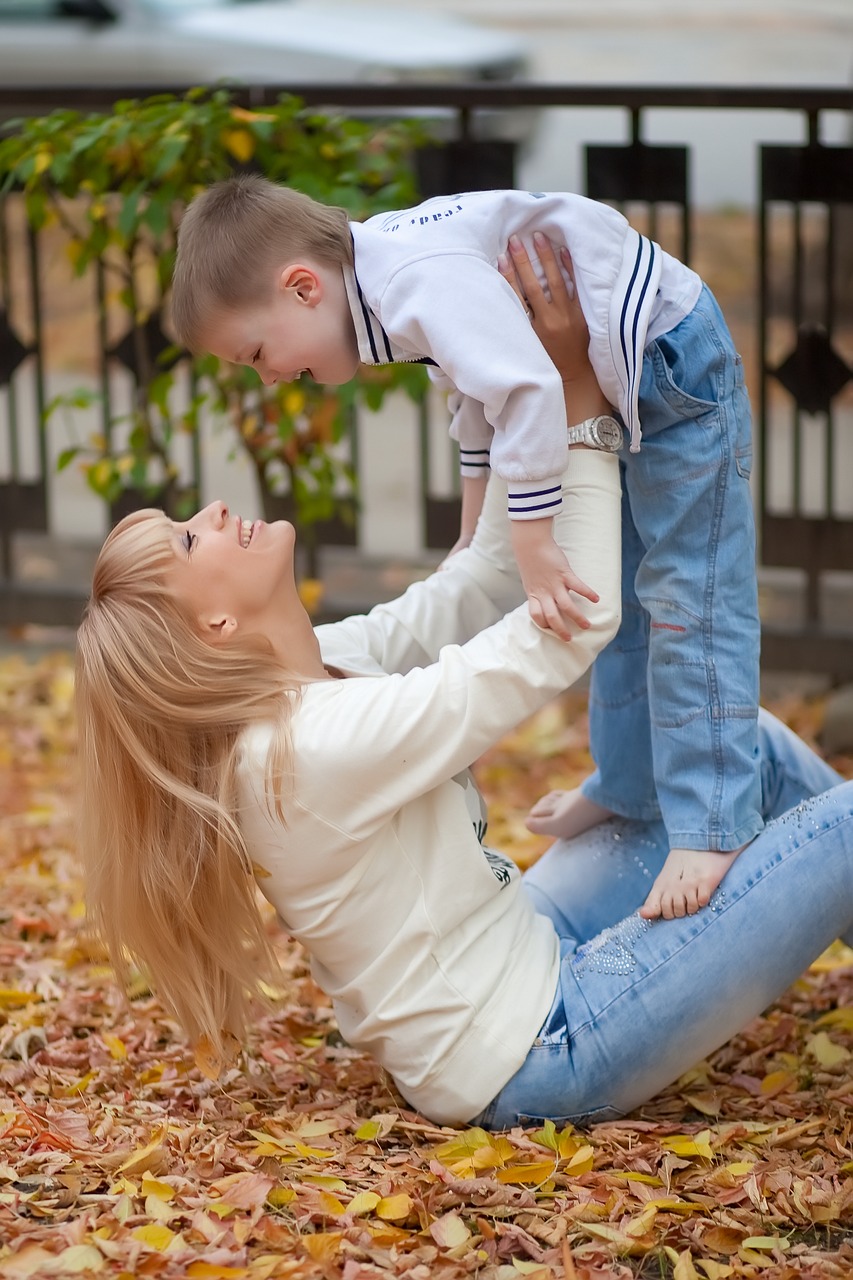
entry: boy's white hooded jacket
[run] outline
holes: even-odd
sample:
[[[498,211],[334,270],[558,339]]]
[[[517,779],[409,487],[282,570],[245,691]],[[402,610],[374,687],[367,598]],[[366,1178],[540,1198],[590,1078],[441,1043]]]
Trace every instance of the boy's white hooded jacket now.
[[[452,435],[459,441],[463,474],[475,475],[489,465],[508,482],[508,511],[513,518],[538,518],[559,509],[560,477],[567,463],[566,418],[561,379],[531,327],[523,306],[497,269],[497,256],[505,252],[510,235],[521,236],[539,277],[544,281],[531,238],[536,230],[570,249],[579,296],[590,333],[590,357],[603,392],[623,416],[634,451],[639,447],[641,428],[638,399],[643,348],[673,326],[692,311],[703,285],[695,273],[631,227],[622,215],[607,205],[572,194],[503,190],[438,197],[410,209],[377,215],[363,223],[351,223],[355,268],[344,272],[362,362],[370,364],[420,360],[437,366],[434,379],[451,391]]]

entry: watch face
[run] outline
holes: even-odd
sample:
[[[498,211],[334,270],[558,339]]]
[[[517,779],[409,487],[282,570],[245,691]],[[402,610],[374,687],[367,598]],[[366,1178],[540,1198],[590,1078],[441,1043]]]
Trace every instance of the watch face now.
[[[623,433],[621,425],[612,417],[602,416],[596,420],[594,429],[601,447],[616,452],[623,444]]]

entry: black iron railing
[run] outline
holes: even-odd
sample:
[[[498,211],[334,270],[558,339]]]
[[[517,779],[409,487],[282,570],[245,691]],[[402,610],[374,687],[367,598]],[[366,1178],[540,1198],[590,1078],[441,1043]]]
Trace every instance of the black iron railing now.
[[[442,119],[443,146],[425,153],[420,174],[425,195],[514,184],[514,145],[480,126],[495,111],[606,107],[625,112],[627,141],[622,145],[588,145],[585,150],[586,194],[641,213],[649,233],[656,236],[659,210],[666,209],[668,246],[687,261],[694,251],[690,191],[690,147],[652,145],[643,140],[646,113],[653,109],[796,113],[804,122],[802,145],[756,146],[755,277],[753,402],[756,410],[756,504],[763,566],[797,569],[805,582],[804,607],[797,623],[764,627],[764,661],[767,666],[826,671],[838,679],[853,677],[853,617],[829,623],[823,613],[823,588],[826,572],[853,572],[853,416],[850,392],[853,367],[853,147],[822,144],[819,131],[824,112],[847,112],[853,137],[853,88],[589,86],[513,82],[438,86],[330,84],[256,87],[234,91],[237,103],[258,108],[293,90],[308,104],[344,109],[357,114],[415,112]],[[77,588],[39,588],[16,580],[12,547],[23,530],[50,530],[50,480],[43,413],[45,394],[45,343],[40,304],[43,273],[38,237],[26,232],[27,322],[23,326],[11,308],[9,247],[12,235],[0,206],[0,622],[74,620],[80,608]],[[117,98],[147,97],[151,88],[140,85],[115,89],[0,90],[0,119],[64,108],[107,110]],[[425,547],[448,542],[455,518],[455,499],[431,491],[428,458],[429,425],[421,422],[421,506]],[[101,364],[122,359],[119,343],[109,347],[101,334]],[[28,369],[29,390],[21,388],[23,366]],[[190,460],[197,474],[200,458]]]

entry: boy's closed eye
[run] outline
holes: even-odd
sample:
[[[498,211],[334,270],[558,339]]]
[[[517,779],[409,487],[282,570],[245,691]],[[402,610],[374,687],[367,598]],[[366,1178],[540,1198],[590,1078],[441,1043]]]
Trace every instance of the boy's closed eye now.
[[[252,357],[251,362],[254,365],[260,358],[262,349],[259,347]]]

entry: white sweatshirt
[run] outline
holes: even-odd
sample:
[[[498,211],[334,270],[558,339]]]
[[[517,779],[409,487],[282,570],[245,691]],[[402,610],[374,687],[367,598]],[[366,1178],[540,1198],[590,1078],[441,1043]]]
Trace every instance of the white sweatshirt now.
[[[632,228],[621,214],[605,204],[572,194],[499,190],[435,198],[411,209],[382,214],[352,225],[354,268],[343,271],[362,362],[373,364],[418,360],[435,365],[434,379],[450,391],[451,432],[460,445],[463,475],[478,475],[489,465],[508,482],[510,517],[527,520],[554,514],[560,504],[560,478],[567,464],[566,421],[562,384],[517,298],[495,266],[512,233],[522,237],[540,279],[545,281],[531,239],[537,229],[570,249],[581,303],[590,331],[590,356],[599,384],[628,427],[632,450],[639,448],[641,429],[638,399],[643,348],[677,323],[693,309],[702,287],[698,275]]]
[[[586,609],[593,625],[566,644],[533,624],[526,603],[501,618],[502,611],[523,599],[509,544],[504,485],[492,478],[474,542],[442,571],[366,615],[317,629],[324,660],[352,677],[307,685],[294,705],[292,725],[295,775],[284,826],[271,815],[264,796],[264,773],[271,732],[265,725],[245,732],[239,769],[241,820],[252,858],[268,873],[258,883],[291,933],[309,952],[315,981],[332,997],[341,1032],[349,1043],[377,1058],[412,1105],[441,1123],[465,1122],[479,1112],[521,1065],[554,999],[558,974],[558,943],[551,921],[534,913],[513,863],[481,845],[485,818],[467,769],[499,737],[576,680],[614,634],[619,622],[619,477],[615,455],[573,450],[565,504],[555,524],[560,544],[571,547],[573,568],[600,592],[601,602]]]

